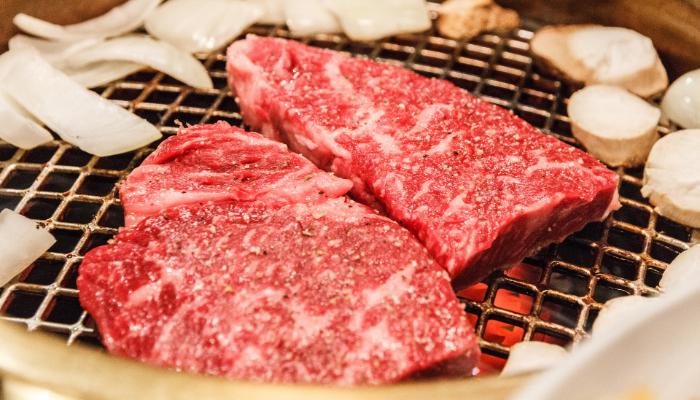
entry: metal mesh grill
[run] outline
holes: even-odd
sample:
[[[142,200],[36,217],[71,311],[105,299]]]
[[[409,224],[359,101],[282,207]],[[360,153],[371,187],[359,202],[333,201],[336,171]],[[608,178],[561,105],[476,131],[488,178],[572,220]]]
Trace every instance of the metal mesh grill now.
[[[692,231],[657,215],[640,193],[642,169],[617,169],[622,178],[620,191],[623,207],[604,223],[593,223],[561,244],[548,247],[512,271],[495,274],[484,282],[460,294],[480,338],[484,353],[497,364],[508,356],[508,347],[518,340],[541,340],[564,344],[584,338],[604,302],[615,297],[633,294],[653,294],[667,263],[688,246]],[[93,321],[79,306],[75,282],[82,255],[92,248],[105,243],[124,222],[115,184],[140,162],[158,143],[135,152],[106,158],[93,157],[64,142],[56,141],[26,152],[0,143],[0,208],[9,207],[48,226],[58,241],[50,250],[0,291],[0,313],[2,318],[65,335],[69,344],[76,340],[99,344]],[[493,103],[505,107],[545,132],[578,147],[571,133],[565,110],[569,93],[560,81],[540,75],[533,69],[528,44],[534,25],[526,23],[524,27],[506,35],[484,34],[468,42],[445,39],[433,32],[417,35],[403,35],[372,43],[356,43],[338,35],[318,35],[305,41],[309,44],[346,52],[404,66],[429,77],[443,78]],[[145,70],[102,88],[97,92],[156,124],[165,135],[175,134],[179,125],[225,120],[234,125],[242,125],[239,108],[227,89],[224,54],[218,52],[201,57],[213,78],[215,90],[194,90],[161,73]],[[248,31],[259,35],[290,36],[285,28],[258,25]]]

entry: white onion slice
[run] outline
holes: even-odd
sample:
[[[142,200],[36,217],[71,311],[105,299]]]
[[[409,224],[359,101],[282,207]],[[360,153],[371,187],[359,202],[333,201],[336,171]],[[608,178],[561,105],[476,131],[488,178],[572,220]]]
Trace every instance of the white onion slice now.
[[[25,32],[44,38],[62,41],[73,41],[88,38],[100,38],[116,36],[135,30],[141,25],[150,12],[154,10],[162,0],[130,0],[125,3],[112,9],[103,15],[75,24],[63,26],[55,24],[21,13],[16,15],[13,20],[14,24]]]
[[[261,5],[249,2],[232,0],[170,0],[156,9],[145,21],[145,27],[148,32],[155,37],[170,43],[183,50],[190,52],[202,52],[214,50],[223,46],[239,35],[263,15],[264,9]]]
[[[683,75],[671,84],[665,95],[661,104],[661,107],[665,115],[677,124],[686,129],[700,129],[700,68]]]
[[[59,42],[35,38],[20,34],[14,36],[9,40],[8,45],[9,49],[14,49],[33,48],[37,50],[43,58],[53,65],[59,68],[65,66],[65,60],[76,52],[99,42],[102,39],[97,39],[91,38],[73,42]]]
[[[264,13],[260,19],[259,22],[266,24],[280,24],[285,22],[284,4],[285,0],[247,0],[252,3],[261,5],[264,9]]]
[[[74,54],[79,51],[101,42],[103,39],[86,39],[76,42],[60,42],[34,38],[20,34],[11,38],[8,44],[10,49],[17,49],[32,48],[37,50],[44,59],[54,66],[60,69],[74,80],[84,86],[89,88],[98,87],[131,74],[143,68],[143,65],[126,61],[102,61],[79,67],[71,67],[67,65],[67,60]]]
[[[0,286],[3,286],[48,250],[57,240],[45,229],[40,227],[33,221],[9,209],[4,209],[0,214]]]
[[[70,78],[85,87],[90,88],[98,87],[119,79],[123,78],[136,72],[144,68],[146,66],[126,61],[103,61],[76,68],[68,67],[63,69],[63,72],[67,74]]]
[[[569,353],[562,347],[557,345],[536,341],[519,342],[511,348],[509,357],[501,373],[502,376],[507,376],[514,375],[546,369],[556,364],[564,358]]]
[[[402,33],[420,32],[429,29],[431,25],[431,21],[425,0],[324,0],[325,4],[338,18],[347,36],[354,40],[373,40],[392,35]]]
[[[22,106],[18,104],[10,97],[0,91],[0,121],[2,121],[2,127],[0,130],[0,138],[17,147],[24,149],[30,149],[53,140],[53,136],[30,116]]]
[[[127,152],[144,146],[160,138],[161,134],[153,125],[80,85],[42,59],[36,51],[29,49],[7,51],[2,57],[3,71],[0,77],[0,86],[21,105],[65,140],[79,147],[86,152],[100,156],[107,156]]]
[[[284,5],[287,25],[294,36],[305,36],[320,33],[335,33],[341,30],[338,20],[323,3],[322,0],[287,0]]]
[[[127,61],[146,65],[163,72],[191,86],[201,88],[212,88],[213,84],[207,71],[201,63],[191,55],[163,41],[157,41],[145,35],[129,35],[106,41],[78,52],[72,56],[69,62],[71,67],[81,67],[101,61]]]
[[[677,290],[682,287],[689,284],[697,284],[700,280],[700,245],[696,245],[679,254],[667,268],[662,277],[659,286],[664,293]]]

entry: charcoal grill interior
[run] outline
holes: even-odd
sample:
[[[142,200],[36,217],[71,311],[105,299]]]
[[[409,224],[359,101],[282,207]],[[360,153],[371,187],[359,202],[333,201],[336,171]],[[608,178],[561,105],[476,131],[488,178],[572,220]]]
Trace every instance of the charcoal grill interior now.
[[[515,271],[495,274],[461,297],[478,334],[483,351],[494,365],[504,363],[514,339],[568,344],[585,338],[604,301],[631,294],[654,295],[666,264],[688,247],[693,231],[658,215],[640,193],[643,168],[619,169],[622,208],[603,223],[594,223],[559,244],[543,249]],[[65,337],[66,343],[85,342],[101,348],[93,320],[79,307],[76,276],[83,255],[93,247],[106,243],[123,223],[123,213],[118,198],[118,183],[160,143],[126,154],[103,158],[91,156],[64,142],[58,141],[25,152],[0,141],[0,208],[11,208],[48,226],[58,241],[47,253],[0,290],[0,318]],[[527,19],[522,27],[506,35],[484,34],[468,42],[445,39],[433,31],[422,34],[398,36],[371,43],[352,42],[340,35],[317,35],[304,41],[310,44],[402,66],[427,76],[446,79],[494,104],[505,107],[548,134],[577,147],[565,112],[569,90],[562,82],[537,72],[527,49],[537,23]],[[161,73],[146,69],[96,91],[154,124],[167,136],[177,133],[178,126],[222,120],[242,127],[241,113],[227,86],[224,53],[220,51],[199,56],[209,71],[216,87],[211,90],[192,89]],[[255,25],[247,32],[289,38],[289,32],[282,26]],[[507,338],[493,334],[490,328],[501,325],[513,334]],[[519,308],[506,300],[519,297]]]

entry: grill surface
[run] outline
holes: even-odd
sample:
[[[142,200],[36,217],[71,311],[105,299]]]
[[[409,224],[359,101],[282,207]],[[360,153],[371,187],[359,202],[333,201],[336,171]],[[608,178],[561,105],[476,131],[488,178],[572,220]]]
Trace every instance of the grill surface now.
[[[593,223],[561,244],[548,247],[517,269],[504,273],[497,273],[465,294],[462,299],[480,338],[482,349],[492,363],[497,365],[505,360],[513,340],[540,340],[563,344],[577,341],[586,335],[604,302],[615,297],[634,294],[654,294],[660,278],[668,263],[691,242],[692,231],[656,214],[640,193],[643,168],[629,169],[620,168],[620,196],[623,207],[604,223]],[[11,208],[48,226],[58,240],[49,252],[0,290],[0,318],[65,335],[69,344],[77,340],[100,346],[94,323],[79,305],[75,281],[82,256],[91,249],[106,242],[124,222],[116,185],[159,143],[131,153],[105,158],[93,157],[64,142],[55,141],[29,151],[20,150],[0,142],[0,208]],[[569,144],[579,146],[571,133],[566,111],[568,90],[560,81],[538,74],[533,68],[527,45],[536,24],[526,21],[524,26],[508,35],[485,34],[468,42],[450,40],[438,36],[434,31],[418,35],[403,35],[372,43],[351,42],[339,35],[318,35],[305,41],[310,44],[404,66],[429,77],[443,78],[491,102],[509,109],[535,126]],[[144,70],[98,90],[101,94],[156,124],[165,135],[175,134],[180,124],[193,124],[225,120],[239,127],[243,122],[238,108],[227,87],[224,56],[222,51],[200,56],[213,78],[215,90],[194,90],[161,73]],[[248,31],[259,35],[290,36],[286,28],[258,25]],[[493,333],[494,326],[511,333],[506,338]],[[513,307],[515,297],[519,306]]]

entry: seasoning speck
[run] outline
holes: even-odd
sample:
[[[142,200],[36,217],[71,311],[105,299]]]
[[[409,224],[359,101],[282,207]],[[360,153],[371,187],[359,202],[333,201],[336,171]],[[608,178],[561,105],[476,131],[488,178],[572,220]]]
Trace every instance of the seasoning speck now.
[[[249,249],[250,253],[252,253],[258,255],[262,255],[266,253],[267,252],[264,252],[262,248],[258,246],[251,246]]]

